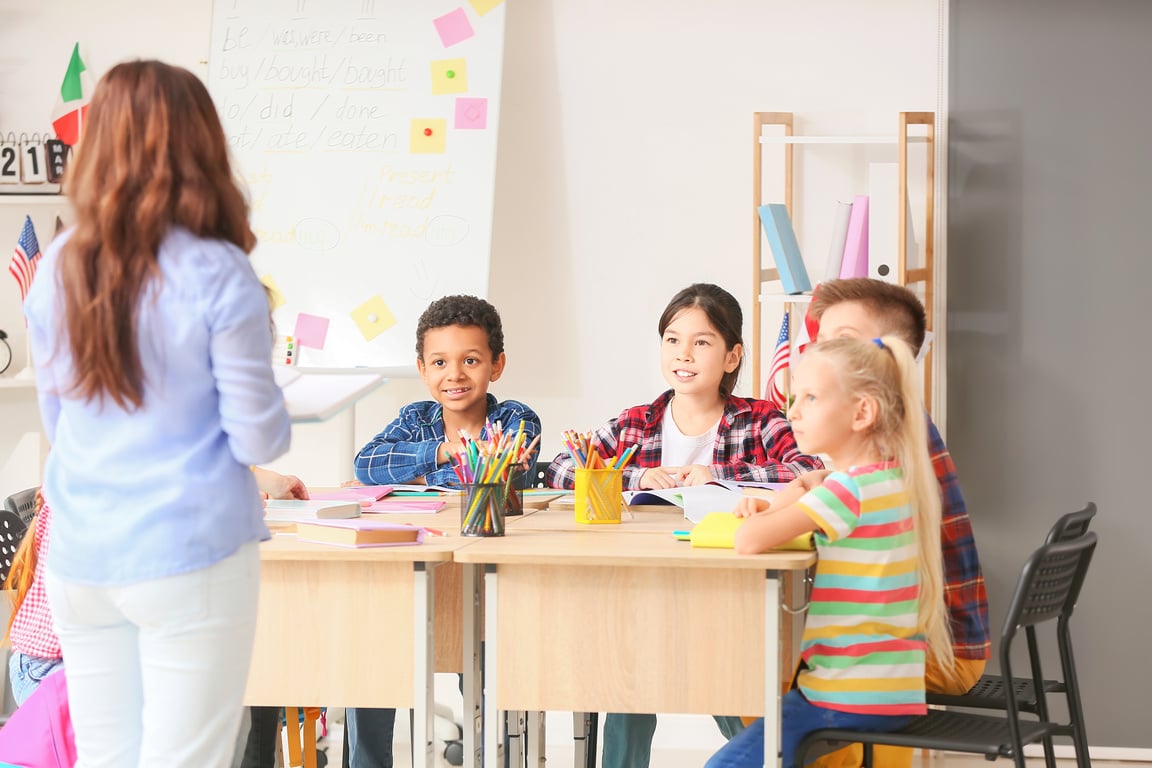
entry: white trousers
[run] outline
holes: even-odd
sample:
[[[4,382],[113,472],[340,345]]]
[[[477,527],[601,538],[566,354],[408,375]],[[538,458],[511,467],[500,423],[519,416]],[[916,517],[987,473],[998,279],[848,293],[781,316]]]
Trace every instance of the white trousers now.
[[[240,720],[255,631],[260,566],[257,544],[249,543],[228,558],[207,568],[161,579],[120,586],[92,586],[73,583],[46,573],[46,587],[61,645],[78,756],[77,768],[225,768],[230,765]]]

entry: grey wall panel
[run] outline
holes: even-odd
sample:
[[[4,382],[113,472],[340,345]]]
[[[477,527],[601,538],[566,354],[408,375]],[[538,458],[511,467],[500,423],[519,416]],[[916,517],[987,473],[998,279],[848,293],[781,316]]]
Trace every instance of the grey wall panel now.
[[[1059,514],[1094,499],[1101,508],[1095,525],[1101,539],[1074,625],[1091,744],[1152,748],[1148,646],[1152,639],[1152,513],[1150,503],[1152,416],[1149,389],[1152,318],[1152,17],[1152,2],[1137,0],[951,0],[949,27],[948,439],[966,493],[991,594],[994,626],[998,627],[1021,562]]]

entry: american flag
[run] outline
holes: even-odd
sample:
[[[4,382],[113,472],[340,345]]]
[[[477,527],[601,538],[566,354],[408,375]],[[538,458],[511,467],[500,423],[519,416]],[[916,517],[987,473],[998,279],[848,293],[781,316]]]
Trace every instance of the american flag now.
[[[27,216],[15,249],[15,253],[9,266],[8,270],[16,280],[20,288],[21,302],[25,299],[34,277],[39,259],[41,255],[40,248],[30,216]]]
[[[765,397],[783,411],[787,405],[787,395],[779,382],[780,374],[785,373],[790,363],[790,311],[785,311],[775,349],[771,362],[766,386]]]

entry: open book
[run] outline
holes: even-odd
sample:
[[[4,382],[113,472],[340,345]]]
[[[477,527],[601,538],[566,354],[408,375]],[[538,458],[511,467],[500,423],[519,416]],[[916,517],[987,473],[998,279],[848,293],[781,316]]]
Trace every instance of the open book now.
[[[784,487],[782,483],[746,483],[734,481],[715,480],[703,485],[638,491],[625,491],[624,496],[625,502],[630,505],[672,504],[683,508],[685,517],[694,523],[699,523],[709,512],[731,512],[744,494],[741,488],[748,487],[766,488],[775,490]]]

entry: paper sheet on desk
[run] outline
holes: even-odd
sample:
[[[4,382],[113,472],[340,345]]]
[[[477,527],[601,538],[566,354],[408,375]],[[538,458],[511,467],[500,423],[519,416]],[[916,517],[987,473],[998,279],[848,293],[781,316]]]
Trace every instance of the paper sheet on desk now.
[[[778,483],[741,483],[718,480],[702,485],[642,491],[629,491],[624,493],[625,502],[630,505],[661,504],[672,504],[683,508],[685,517],[693,523],[698,523],[710,512],[731,512],[739,501],[746,495],[741,488],[776,489],[784,486]]]

